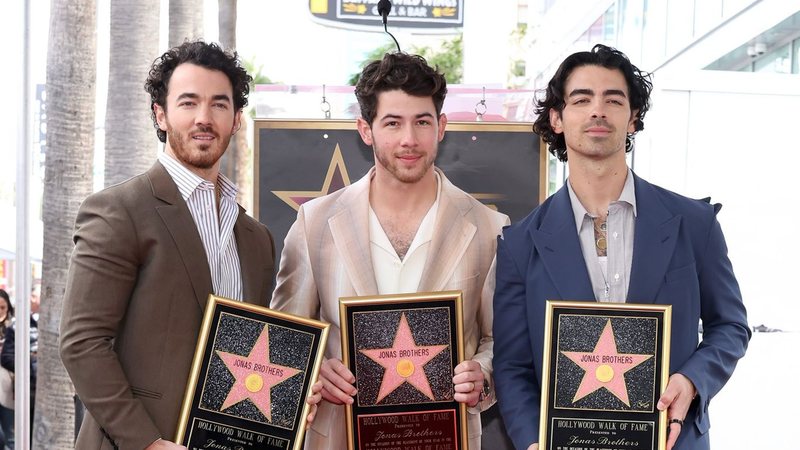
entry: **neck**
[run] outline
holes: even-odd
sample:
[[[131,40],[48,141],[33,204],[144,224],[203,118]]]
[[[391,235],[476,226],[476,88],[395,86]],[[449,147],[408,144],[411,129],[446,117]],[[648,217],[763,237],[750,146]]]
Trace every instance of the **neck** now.
[[[174,159],[190,171],[200,177],[212,183],[216,184],[219,173],[220,163],[220,159],[212,166],[208,168],[203,168],[187,164],[179,158],[167,142],[165,146],[165,152],[169,154]]]
[[[433,167],[417,183],[407,183],[401,182],[385,171],[377,171],[371,181],[370,192],[370,204],[377,214],[380,210],[391,210],[393,214],[411,214],[416,211],[422,210],[427,211],[435,201],[437,185]]]
[[[569,172],[569,181],[573,190],[583,206],[592,215],[605,219],[609,204],[619,199],[625,183],[628,169],[624,159],[624,153],[622,153],[621,163],[617,161],[612,163],[608,161],[594,161],[569,158],[568,162]]]

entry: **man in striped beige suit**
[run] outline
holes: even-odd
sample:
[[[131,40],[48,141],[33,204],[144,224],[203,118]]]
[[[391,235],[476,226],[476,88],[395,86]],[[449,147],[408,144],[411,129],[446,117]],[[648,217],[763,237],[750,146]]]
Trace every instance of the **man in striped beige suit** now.
[[[357,126],[363,141],[374,149],[375,165],[360,181],[329,195],[303,204],[286,238],[271,307],[332,323],[321,374],[324,400],[306,437],[306,449],[346,449],[344,403],[352,403],[355,391],[353,374],[341,363],[338,301],[340,297],[448,290],[462,290],[464,301],[465,361],[456,367],[453,379],[455,399],[468,405],[469,449],[480,449],[480,412],[494,403],[492,376],[492,303],[496,238],[509,218],[486,207],[452,184],[433,164],[448,121],[441,111],[446,91],[446,80],[420,57],[395,52],[367,65],[355,90],[362,111]]]
[[[145,86],[152,100],[152,116],[159,139],[167,145],[152,168],[145,173],[88,197],[78,211],[61,326],[61,351],[63,362],[87,411],[75,447],[81,449],[164,449],[185,448],[171,442],[174,434],[206,303],[209,293],[266,306],[271,293],[274,262],[273,238],[267,228],[247,215],[236,202],[236,187],[219,172],[220,160],[232,136],[239,128],[242,109],[247,103],[249,77],[234,54],[223,52],[217,45],[190,41],[170,50],[156,60]]]

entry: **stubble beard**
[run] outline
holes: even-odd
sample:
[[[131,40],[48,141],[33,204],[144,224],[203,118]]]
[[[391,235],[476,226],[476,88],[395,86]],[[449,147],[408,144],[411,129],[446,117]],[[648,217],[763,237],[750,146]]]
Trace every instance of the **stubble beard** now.
[[[170,146],[178,160],[187,165],[196,168],[206,170],[211,168],[217,163],[224,153],[230,140],[230,136],[223,138],[211,127],[201,127],[186,134],[175,131],[167,122],[167,138]],[[216,137],[215,142],[209,143],[205,143],[195,142],[189,135],[195,131],[211,133]],[[193,145],[197,150],[193,152],[192,147]]]
[[[373,149],[375,157],[378,163],[397,180],[403,183],[412,184],[419,182],[426,175],[433,165],[436,155],[436,148],[432,153],[427,156],[422,156],[423,160],[421,165],[411,170],[403,170],[394,158],[394,154],[387,156],[381,152],[373,145]],[[411,153],[415,155],[419,155],[419,153]]]

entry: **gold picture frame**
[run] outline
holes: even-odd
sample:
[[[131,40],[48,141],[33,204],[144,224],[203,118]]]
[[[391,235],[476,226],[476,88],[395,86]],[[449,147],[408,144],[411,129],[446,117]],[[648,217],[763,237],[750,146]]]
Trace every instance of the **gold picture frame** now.
[[[455,401],[452,380],[454,367],[464,360],[462,294],[460,290],[422,293],[340,298],[340,316],[343,362],[355,375],[357,392],[352,405],[346,404],[346,420],[348,449],[370,450],[379,448],[389,440],[395,448],[437,448],[468,449],[467,414],[465,405]]]
[[[548,301],[546,307],[539,445],[541,450],[577,447],[640,450],[664,450],[667,430],[667,412],[656,409],[656,404],[668,382],[671,326],[671,305],[587,302],[583,301]]]
[[[310,390],[318,377],[330,324],[268,309],[264,307],[210,295],[205,312],[182,405],[175,441],[190,448],[207,448],[208,442],[228,448],[301,449],[310,406],[305,402]]]

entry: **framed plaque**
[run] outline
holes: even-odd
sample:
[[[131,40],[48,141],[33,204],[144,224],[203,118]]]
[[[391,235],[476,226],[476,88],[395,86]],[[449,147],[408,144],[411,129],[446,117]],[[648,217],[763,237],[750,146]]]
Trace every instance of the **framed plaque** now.
[[[340,298],[340,316],[343,362],[355,374],[357,391],[353,405],[346,405],[348,449],[369,450],[431,449],[454,450],[467,449],[466,406],[454,400],[453,376],[455,366],[463,360],[462,299],[460,290],[443,292]]]
[[[656,410],[656,404],[668,381],[671,314],[671,306],[609,303],[547,301],[539,448],[550,450],[581,448],[616,450],[661,450],[665,448],[667,428],[666,413]]]
[[[207,305],[185,394],[175,441],[191,450],[211,448],[287,450],[301,449],[309,407],[305,400],[312,384],[316,381],[321,363],[329,326],[325,323],[271,310],[267,308],[210,295]]]

